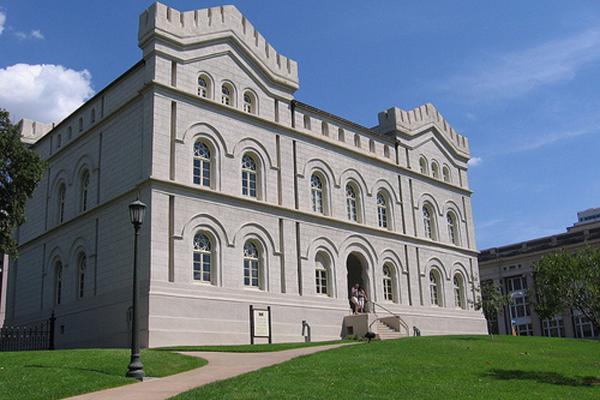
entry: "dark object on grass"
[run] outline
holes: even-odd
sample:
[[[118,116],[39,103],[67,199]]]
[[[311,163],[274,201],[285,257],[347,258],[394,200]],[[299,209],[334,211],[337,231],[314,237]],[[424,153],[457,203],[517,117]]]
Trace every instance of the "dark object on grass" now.
[[[369,331],[365,334],[364,338],[365,337],[368,341],[369,342],[376,337],[376,334],[374,332]]]
[[[413,336],[421,336],[421,332],[420,329],[415,326],[413,326],[413,332],[414,332]]]

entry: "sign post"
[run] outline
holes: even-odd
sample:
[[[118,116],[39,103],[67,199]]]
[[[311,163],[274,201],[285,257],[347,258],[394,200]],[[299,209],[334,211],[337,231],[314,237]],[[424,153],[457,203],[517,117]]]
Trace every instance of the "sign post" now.
[[[272,332],[271,307],[269,306],[265,308],[254,308],[254,306],[250,305],[250,338],[251,344],[254,344],[255,338],[268,338],[268,343],[272,343]]]

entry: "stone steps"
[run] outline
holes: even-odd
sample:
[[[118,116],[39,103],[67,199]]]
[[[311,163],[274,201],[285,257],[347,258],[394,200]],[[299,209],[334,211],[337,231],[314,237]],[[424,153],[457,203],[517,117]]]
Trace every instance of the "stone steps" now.
[[[374,325],[374,330],[381,341],[382,340],[398,339],[405,336],[401,332],[397,331],[381,321],[377,321]]]

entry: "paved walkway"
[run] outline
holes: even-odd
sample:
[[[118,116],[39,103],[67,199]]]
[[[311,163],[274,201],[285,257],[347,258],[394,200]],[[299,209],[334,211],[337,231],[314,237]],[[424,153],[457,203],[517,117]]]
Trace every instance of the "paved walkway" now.
[[[167,399],[178,394],[212,382],[229,378],[283,362],[299,356],[306,355],[342,346],[347,344],[330,345],[300,348],[275,352],[255,353],[192,352],[180,352],[183,354],[202,358],[208,361],[208,365],[182,373],[158,379],[132,384],[72,397],[67,400],[158,400]]]

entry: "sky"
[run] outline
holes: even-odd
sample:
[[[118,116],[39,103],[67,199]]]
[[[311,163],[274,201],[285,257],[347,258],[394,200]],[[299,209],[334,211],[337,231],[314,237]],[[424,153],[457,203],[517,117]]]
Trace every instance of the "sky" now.
[[[377,113],[393,106],[409,109],[428,102],[433,103],[455,129],[469,138],[472,158],[469,171],[478,248],[483,249],[562,232],[576,221],[576,212],[600,205],[600,3],[596,1],[549,1],[540,2],[476,0],[452,1],[282,1],[167,1],[163,3],[183,11],[234,3],[278,51],[299,62],[300,86],[295,98],[369,127],[377,124]],[[45,121],[59,121],[142,58],[137,43],[138,16],[152,2],[139,0],[34,1],[26,0],[0,0],[0,106],[9,110],[14,120],[24,117]]]

